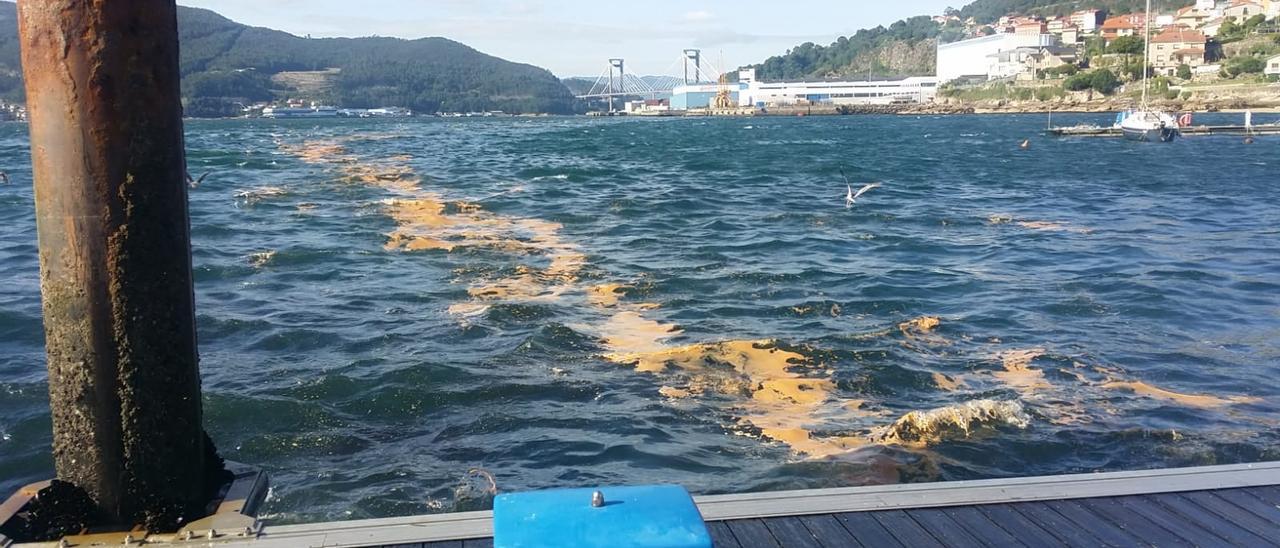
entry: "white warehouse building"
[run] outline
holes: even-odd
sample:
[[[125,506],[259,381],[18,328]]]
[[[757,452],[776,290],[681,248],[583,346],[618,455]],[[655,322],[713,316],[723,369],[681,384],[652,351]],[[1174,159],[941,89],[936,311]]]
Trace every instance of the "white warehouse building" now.
[[[914,77],[897,80],[872,81],[796,82],[779,82],[767,83],[755,81],[754,70],[748,69],[739,72],[739,81],[742,86],[737,97],[739,106],[778,106],[806,104],[861,105],[883,105],[899,103],[931,103],[936,96],[938,79],[934,77]]]
[[[1007,33],[993,35],[938,45],[937,54],[937,80],[940,84],[963,78],[980,78],[986,81],[991,75],[994,60],[1003,52],[1029,47],[1047,47],[1055,45],[1055,37],[1050,34],[1031,35]]]

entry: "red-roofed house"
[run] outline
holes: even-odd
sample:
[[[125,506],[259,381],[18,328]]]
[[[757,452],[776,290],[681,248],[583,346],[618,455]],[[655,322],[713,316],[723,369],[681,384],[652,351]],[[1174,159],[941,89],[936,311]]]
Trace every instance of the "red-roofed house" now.
[[[1206,50],[1207,38],[1202,32],[1179,26],[1172,26],[1164,29],[1151,39],[1151,45],[1149,63],[1155,74],[1175,75],[1178,67],[1185,64],[1193,68],[1206,64]]]
[[[1145,28],[1146,22],[1146,18],[1144,14],[1137,13],[1108,18],[1102,25],[1102,35],[1105,40],[1109,42],[1119,37],[1126,36],[1140,35]]]

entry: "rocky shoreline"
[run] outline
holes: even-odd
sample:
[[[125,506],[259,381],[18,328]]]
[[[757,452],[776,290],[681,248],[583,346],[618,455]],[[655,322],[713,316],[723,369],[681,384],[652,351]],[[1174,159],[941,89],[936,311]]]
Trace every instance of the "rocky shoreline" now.
[[[831,115],[935,115],[1049,113],[1100,113],[1125,111],[1135,107],[1135,102],[1127,98],[1086,101],[1038,101],[944,102],[925,104],[883,105],[850,105],[837,107],[772,109],[766,114],[777,116],[804,115],[816,116]],[[1252,110],[1256,112],[1280,112],[1280,94],[1275,99],[1268,101],[1234,99],[1207,101],[1188,100],[1154,101],[1152,105],[1165,111],[1203,113]]]

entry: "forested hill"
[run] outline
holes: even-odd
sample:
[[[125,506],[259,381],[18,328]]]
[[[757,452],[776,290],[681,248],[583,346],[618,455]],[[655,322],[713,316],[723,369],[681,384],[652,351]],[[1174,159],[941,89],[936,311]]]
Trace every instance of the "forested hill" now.
[[[964,24],[954,21],[944,26],[923,15],[898,21],[887,27],[882,26],[860,30],[849,37],[841,37],[827,46],[810,43],[801,44],[756,66],[758,78],[771,81],[800,79],[890,77],[929,75],[935,73],[937,43],[958,40],[964,36]],[[958,10],[947,10],[962,19],[975,18],[980,24],[988,24],[1007,14],[1052,16],[1068,14],[1081,9],[1101,9],[1111,13],[1127,13],[1143,9],[1146,0],[977,0]],[[1153,6],[1166,11],[1190,4],[1193,0],[1154,0]]]
[[[933,74],[936,58],[936,40],[941,36],[949,40],[959,39],[963,34],[963,25],[940,26],[927,16],[918,16],[893,23],[887,28],[882,26],[860,30],[850,37],[841,37],[829,46],[806,43],[789,50],[786,54],[769,58],[764,63],[755,66],[758,79],[770,81],[823,78],[912,76]]]
[[[226,114],[236,102],[247,103],[310,94],[312,98],[351,108],[405,106],[420,112],[500,110],[513,113],[570,113],[574,100],[566,87],[547,70],[486,55],[457,42],[441,38],[407,40],[392,38],[303,38],[279,31],[242,25],[205,9],[178,7],[183,94],[190,114]],[[21,97],[21,89],[15,3],[0,2],[0,94],[13,100]],[[271,77],[295,71],[319,71],[339,68],[325,75],[323,85],[311,90],[290,89],[290,78]]]

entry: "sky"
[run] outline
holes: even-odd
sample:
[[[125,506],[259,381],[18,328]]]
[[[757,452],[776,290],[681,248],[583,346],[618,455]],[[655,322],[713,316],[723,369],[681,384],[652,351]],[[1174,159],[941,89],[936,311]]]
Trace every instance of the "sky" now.
[[[302,36],[325,37],[392,36],[406,38],[440,36],[461,42],[487,54],[547,68],[560,77],[579,76],[594,77],[606,72],[609,57],[626,58],[627,73],[676,75],[683,48],[699,48],[712,66],[734,66],[756,63],[806,41],[827,45],[840,36],[910,16],[940,14],[948,6],[960,7],[970,0],[814,0],[793,4],[779,0],[648,0],[639,2],[588,0],[177,0],[180,5],[210,9],[240,23],[276,29]]]

